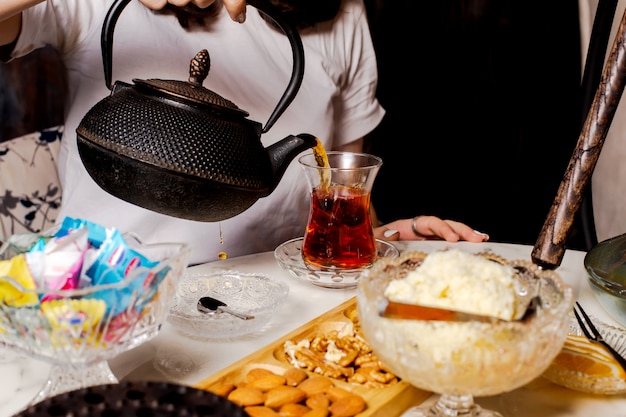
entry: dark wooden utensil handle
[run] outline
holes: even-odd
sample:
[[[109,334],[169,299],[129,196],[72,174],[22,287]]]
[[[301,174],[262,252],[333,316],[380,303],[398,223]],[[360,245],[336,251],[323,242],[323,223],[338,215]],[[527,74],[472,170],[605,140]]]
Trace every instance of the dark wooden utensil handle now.
[[[612,49],[603,72],[601,81],[584,124],[575,149],[570,160],[564,176],[531,255],[533,263],[545,269],[556,269],[560,264],[563,257],[573,221],[581,205],[585,191],[592,176],[598,158],[624,89],[626,77],[626,11],[621,20]]]

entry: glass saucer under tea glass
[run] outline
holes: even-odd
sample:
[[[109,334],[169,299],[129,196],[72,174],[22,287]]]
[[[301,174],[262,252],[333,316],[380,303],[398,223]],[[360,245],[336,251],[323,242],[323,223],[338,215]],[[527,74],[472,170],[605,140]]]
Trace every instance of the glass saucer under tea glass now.
[[[275,249],[274,253],[275,257],[282,269],[290,273],[293,277],[313,284],[324,288],[345,289],[355,288],[359,281],[363,271],[370,268],[351,269],[331,268],[319,267],[305,263],[302,257],[302,248],[303,238],[296,238],[283,243]],[[394,258],[399,256],[399,250],[391,243],[376,239],[377,259],[384,258]]]

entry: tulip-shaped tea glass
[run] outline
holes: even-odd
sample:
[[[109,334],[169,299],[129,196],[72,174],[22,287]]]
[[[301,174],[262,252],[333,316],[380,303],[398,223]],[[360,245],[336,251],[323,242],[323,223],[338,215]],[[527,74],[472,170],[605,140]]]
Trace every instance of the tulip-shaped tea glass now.
[[[156,263],[153,267],[138,266],[118,282],[68,290],[54,290],[25,288],[12,278],[0,275],[0,283],[4,296],[0,301],[0,345],[12,351],[45,361],[52,365],[46,384],[30,403],[35,404],[49,397],[81,388],[119,382],[108,366],[107,361],[155,337],[158,333],[167,315],[177,283],[185,270],[191,247],[184,243],[165,243],[145,244],[135,233],[124,234],[127,245]],[[16,254],[3,254],[6,260]],[[111,269],[102,273],[119,274]]]
[[[357,292],[357,307],[362,330],[373,351],[386,366],[402,379],[418,388],[440,394],[438,401],[431,407],[417,406],[405,411],[404,417],[428,416],[433,417],[465,416],[470,417],[502,417],[498,412],[484,409],[474,402],[474,396],[490,396],[510,391],[524,385],[540,375],[549,365],[559,352],[567,335],[574,292],[552,271],[543,271],[524,261],[510,261],[515,269],[524,273],[515,274],[521,283],[518,296],[521,305],[527,302],[529,294],[539,293],[541,305],[532,317],[524,321],[456,322],[382,318],[378,311],[385,298],[385,289],[390,281],[405,277],[408,271],[417,267],[426,254],[419,252],[407,252],[396,258],[378,260],[359,282]]]
[[[299,162],[305,173],[310,188],[311,202],[309,218],[302,245],[302,256],[305,263],[325,270],[340,269],[357,269],[370,267],[377,257],[376,241],[374,237],[372,219],[370,212],[370,195],[375,178],[382,164],[382,160],[374,155],[346,152],[327,152],[327,163],[323,157],[314,153],[305,155],[299,158]]]

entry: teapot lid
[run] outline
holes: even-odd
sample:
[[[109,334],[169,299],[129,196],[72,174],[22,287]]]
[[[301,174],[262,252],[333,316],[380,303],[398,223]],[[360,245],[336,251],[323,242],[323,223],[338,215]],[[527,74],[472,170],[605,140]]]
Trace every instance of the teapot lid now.
[[[235,103],[208,89],[202,86],[203,81],[207,77],[210,67],[210,60],[208,51],[204,48],[191,60],[190,65],[188,81],[152,79],[143,80],[141,79],[132,79],[136,85],[146,87],[159,93],[170,97],[175,100],[183,100],[188,103],[211,107],[220,111],[224,111],[238,116],[247,117],[250,113],[239,108]]]

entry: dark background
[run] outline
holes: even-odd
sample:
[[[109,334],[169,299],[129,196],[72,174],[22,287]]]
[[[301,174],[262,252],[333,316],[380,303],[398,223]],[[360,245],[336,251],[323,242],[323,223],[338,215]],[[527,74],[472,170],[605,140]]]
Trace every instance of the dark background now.
[[[39,130],[55,126],[63,123],[67,89],[65,70],[57,52],[53,49],[48,47],[36,51],[24,57],[5,64],[0,62],[0,141],[9,139]]]
[[[380,219],[384,221],[424,214],[431,214],[464,222],[478,230],[487,232],[494,241],[534,244],[549,210],[579,135],[581,123],[580,87],[581,63],[577,1],[563,2],[512,0],[442,0],[430,2],[403,0],[367,0],[371,27],[379,61],[379,99],[388,112],[384,121],[369,138],[369,151],[382,157],[384,162],[374,187],[372,198]],[[570,247],[582,247],[580,224],[577,219],[570,241]]]
[[[367,139],[368,151],[381,156],[384,162],[373,190],[373,202],[382,221],[431,214],[464,222],[478,230],[489,233],[493,241],[534,244],[540,231],[577,140],[581,124],[580,84],[581,65],[577,1],[555,2],[540,0],[440,0],[428,2],[413,0],[365,0],[379,62],[379,99],[388,112],[381,125]],[[63,68],[54,50],[45,49],[29,56],[0,66],[0,141],[62,123],[66,82]],[[570,248],[584,248],[578,218],[570,240]]]

